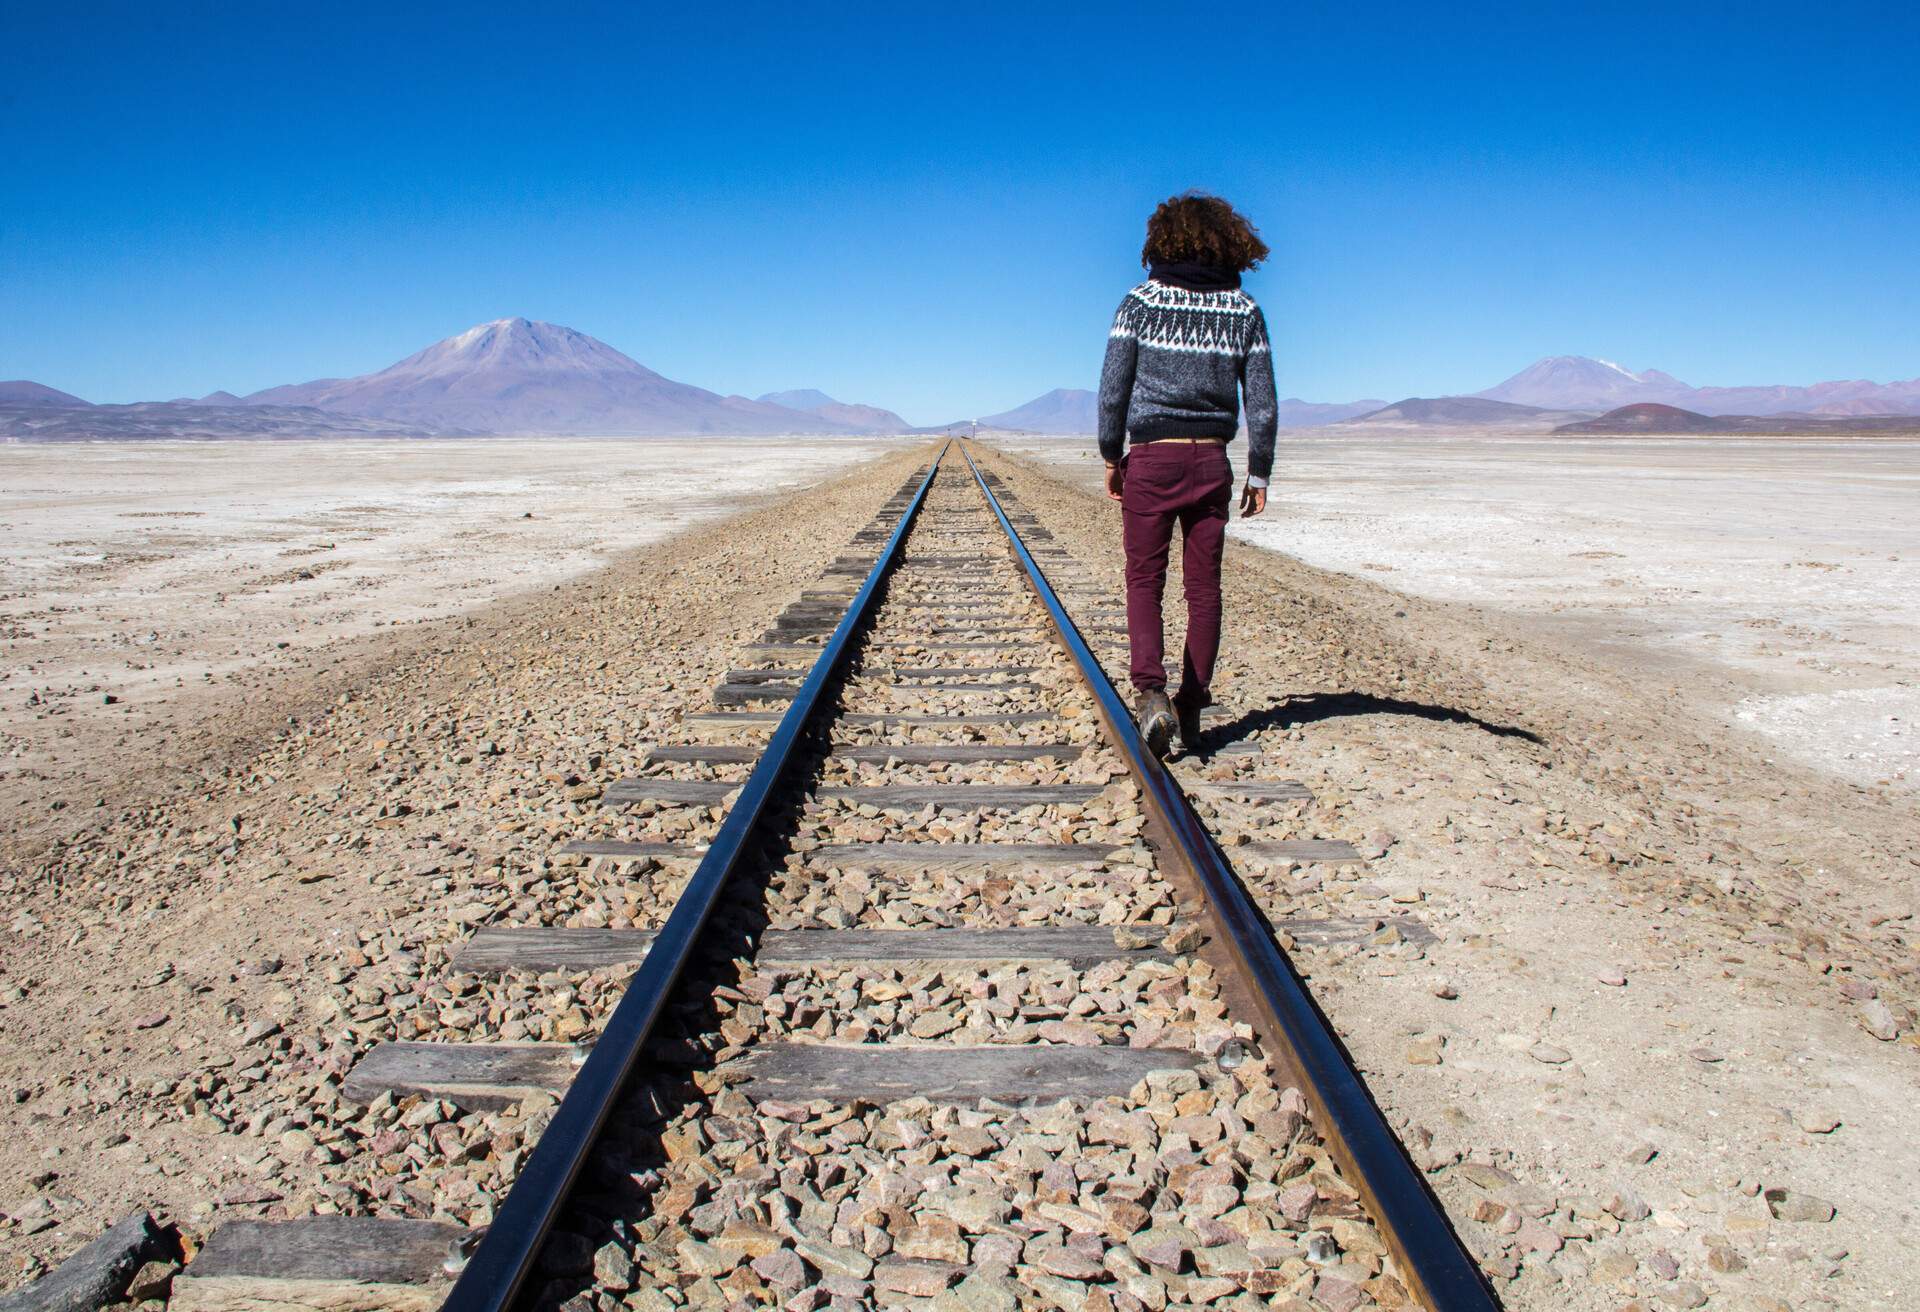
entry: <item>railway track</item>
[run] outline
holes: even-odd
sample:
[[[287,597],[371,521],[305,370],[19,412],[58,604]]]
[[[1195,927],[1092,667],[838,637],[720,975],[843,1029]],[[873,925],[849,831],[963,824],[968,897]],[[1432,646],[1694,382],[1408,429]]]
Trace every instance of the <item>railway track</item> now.
[[[1107,568],[1074,560],[970,452],[953,443],[905,484],[714,689],[714,708],[604,791],[592,828],[559,844],[554,861],[619,913],[563,924],[481,924],[453,954],[434,995],[469,1021],[453,1043],[422,1016],[414,1039],[373,1045],[340,1081],[346,1131],[313,1146],[316,1168],[349,1170],[374,1213],[224,1224],[173,1285],[179,1309],[901,1307],[928,1309],[1495,1306],[1488,1288],[1385,1123],[1187,794],[1311,818],[1311,797],[1294,781],[1241,774],[1211,781],[1149,760],[1095,649],[1124,658],[1124,628]],[[1351,847],[1307,834],[1231,847],[1242,862],[1357,861]],[[653,925],[627,889],[679,885],[668,916]],[[1327,922],[1279,926],[1296,937],[1339,936],[1352,928]]]

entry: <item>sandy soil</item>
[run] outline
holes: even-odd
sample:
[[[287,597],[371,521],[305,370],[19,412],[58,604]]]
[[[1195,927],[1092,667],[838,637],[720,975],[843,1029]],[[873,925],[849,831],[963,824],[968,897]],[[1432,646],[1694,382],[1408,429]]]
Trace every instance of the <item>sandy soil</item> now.
[[[498,598],[576,577],[627,550],[811,482],[899,444],[878,439],[723,439],[506,440],[32,444],[0,445],[0,813],[7,817],[0,835],[66,827],[133,771],[165,758],[177,772],[187,746],[213,724],[209,747],[238,729],[222,717],[258,705],[270,683],[302,687],[368,648],[342,642],[459,614]]]
[[[1782,758],[1678,688],[1678,666],[1648,643],[1594,643],[1586,631],[1466,604],[1426,600],[1245,545],[1228,555],[1228,649],[1216,693],[1226,709],[1210,743],[1254,743],[1260,754],[1182,764],[1187,775],[1300,779],[1316,796],[1291,823],[1258,807],[1217,806],[1211,816],[1230,853],[1236,837],[1346,837],[1373,858],[1364,867],[1242,868],[1273,918],[1338,914],[1405,918],[1416,930],[1330,950],[1295,945],[1297,961],[1473,1248],[1495,1272],[1513,1308],[1894,1308],[1914,1305],[1913,1191],[1920,1155],[1909,1130],[1920,1052],[1913,1030],[1920,948],[1913,931],[1920,832],[1909,795],[1864,788]],[[1116,563],[1117,516],[1066,456],[1066,484],[1019,481],[1021,494],[1072,550]],[[1062,473],[1062,448],[1032,468]]]
[[[1236,538],[1418,596],[1462,602],[1544,623],[1540,629],[1680,694],[1694,711],[1767,738],[1775,751],[1865,785],[1920,791],[1920,483],[1920,444],[1909,440],[1677,439],[1400,436],[1330,437],[1290,432],[1281,439],[1272,507],[1267,517],[1233,527]],[[1089,486],[1100,468],[1088,438],[1027,440],[1009,444],[1072,469]]]

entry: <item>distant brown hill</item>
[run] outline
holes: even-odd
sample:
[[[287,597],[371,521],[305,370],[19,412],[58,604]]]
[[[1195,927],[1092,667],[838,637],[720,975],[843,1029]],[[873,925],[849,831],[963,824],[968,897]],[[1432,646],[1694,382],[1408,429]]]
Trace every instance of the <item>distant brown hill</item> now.
[[[24,408],[62,409],[91,407],[91,403],[71,394],[28,380],[0,381],[0,406]]]
[[[1381,429],[1467,428],[1516,433],[1528,432],[1545,433],[1566,420],[1585,417],[1592,412],[1557,410],[1475,397],[1451,396],[1434,398],[1411,397],[1382,408],[1337,422],[1333,427]]]
[[[1562,433],[1612,433],[1657,432],[1672,433],[1722,431],[1733,431],[1724,417],[1712,417],[1668,404],[1644,402],[1621,406],[1595,418],[1559,426],[1554,431]]]
[[[1786,413],[1761,416],[1745,415],[1707,415],[1670,405],[1658,403],[1635,403],[1614,409],[1596,418],[1560,425],[1553,432],[1570,435],[1692,434],[1813,435],[1832,433],[1920,433],[1920,416],[1886,415],[1864,416],[1811,415]]]

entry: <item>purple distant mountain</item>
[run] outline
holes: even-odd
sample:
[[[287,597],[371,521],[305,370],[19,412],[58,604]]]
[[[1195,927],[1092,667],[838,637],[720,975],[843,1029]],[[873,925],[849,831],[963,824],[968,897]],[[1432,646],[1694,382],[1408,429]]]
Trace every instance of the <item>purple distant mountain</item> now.
[[[1061,388],[1052,390],[1014,409],[978,418],[981,428],[1061,435],[1094,433],[1097,426],[1097,395],[1090,390]]]
[[[98,405],[38,383],[22,380],[0,383],[0,442],[46,442],[332,438],[355,437],[422,437],[434,434],[395,422],[291,405],[247,405],[223,391],[199,399]]]
[[[413,425],[496,433],[600,435],[748,434],[862,431],[840,421],[738,396],[724,396],[663,377],[595,338],[559,325],[513,318],[477,325],[374,374],[265,389],[244,398],[247,404],[301,405]]]
[[[76,396],[30,380],[0,381],[0,406],[39,409],[89,408],[92,404]]]
[[[1480,398],[1561,411],[1580,410],[1606,411],[1632,404],[1647,403],[1677,406],[1705,415],[1770,415],[1790,412],[1833,415],[1920,414],[1920,379],[1882,384],[1861,380],[1823,382],[1805,386],[1694,387],[1656,369],[1634,372],[1608,361],[1572,356],[1544,357],[1495,387],[1472,394]]]
[[[1920,414],[1920,378],[1881,384],[1866,380],[1829,381],[1805,386],[1702,387],[1692,391],[1690,408],[1712,415],[1741,414],[1761,416],[1788,413],[1845,416],[1898,415]]]
[[[897,434],[913,431],[911,425],[896,413],[876,406],[840,402],[816,389],[798,389],[765,394],[756,399],[761,402],[821,417],[860,431]]]
[[[444,430],[424,430],[396,422],[298,406],[205,405],[193,400],[120,404],[65,406],[0,406],[0,442],[25,442],[270,440],[421,437],[448,435]]]
[[[1543,429],[1571,418],[1568,412],[1479,397],[1417,398],[1413,397],[1340,422],[1343,427],[1442,427],[1493,429]]]
[[[1286,398],[1278,402],[1278,423],[1283,428],[1323,426],[1377,410],[1387,404],[1376,398],[1344,403],[1325,403],[1305,401],[1297,398]]]

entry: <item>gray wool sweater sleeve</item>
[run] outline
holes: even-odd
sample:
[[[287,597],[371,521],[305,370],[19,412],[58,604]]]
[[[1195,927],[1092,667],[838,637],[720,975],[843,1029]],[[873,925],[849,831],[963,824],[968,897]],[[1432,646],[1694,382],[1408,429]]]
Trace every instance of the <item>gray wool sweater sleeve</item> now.
[[[1134,298],[1130,295],[1124,299],[1116,312],[1108,340],[1098,393],[1098,445],[1103,459],[1110,463],[1119,461],[1123,455],[1127,436],[1127,421],[1135,379],[1138,357],[1138,343],[1130,313]]]
[[[1244,400],[1249,442],[1247,474],[1264,480],[1270,477],[1275,453],[1277,422],[1277,396],[1270,344],[1263,312],[1256,305],[1252,312],[1251,333],[1242,368],[1241,389]]]

